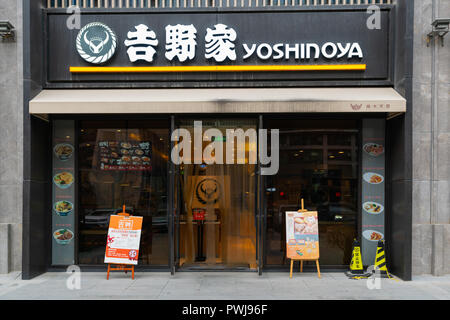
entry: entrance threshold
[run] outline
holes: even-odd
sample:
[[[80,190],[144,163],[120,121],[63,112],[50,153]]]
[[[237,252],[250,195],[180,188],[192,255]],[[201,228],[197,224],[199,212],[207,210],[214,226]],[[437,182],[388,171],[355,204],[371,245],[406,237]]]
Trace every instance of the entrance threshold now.
[[[216,266],[208,266],[194,265],[191,265],[187,266],[183,266],[179,268],[176,272],[224,272],[222,271],[231,272],[257,272],[257,269],[253,269],[249,267],[241,266],[243,267],[234,266],[236,267]]]

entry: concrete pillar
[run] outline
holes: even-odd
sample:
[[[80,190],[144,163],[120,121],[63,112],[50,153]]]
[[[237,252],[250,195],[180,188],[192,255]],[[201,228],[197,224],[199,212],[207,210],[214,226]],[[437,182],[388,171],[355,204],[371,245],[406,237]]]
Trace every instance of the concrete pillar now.
[[[0,224],[0,274],[6,274],[10,272],[10,240],[9,242],[10,236],[10,228],[9,224]]]
[[[449,263],[448,249],[449,231],[450,229],[448,224],[436,224],[432,226],[432,243],[433,249],[431,259],[431,273],[435,276],[442,276],[448,273],[448,261]]]
[[[0,0],[0,20],[9,21],[15,27],[16,41],[0,41],[0,117],[2,121],[0,128],[0,201],[2,208],[0,212],[0,273],[5,272],[5,265],[9,271],[19,271],[22,267],[22,201],[23,167],[23,34],[22,1]],[[9,246],[8,255],[3,254]]]
[[[444,229],[443,225],[432,225],[432,246],[433,248],[431,260],[431,270],[433,275],[438,276],[443,275],[443,243]]]
[[[428,47],[426,41],[426,35],[432,30],[431,23],[437,18],[449,17],[450,13],[450,0],[421,0],[414,2],[415,9],[414,30],[414,61],[413,84],[413,252],[413,275],[430,274],[438,276],[450,274],[450,249],[448,245],[450,238],[450,213],[448,209],[450,205],[450,120],[449,97],[448,93],[450,89],[448,62],[450,58],[450,39],[447,34],[443,47],[437,40],[433,40]]]

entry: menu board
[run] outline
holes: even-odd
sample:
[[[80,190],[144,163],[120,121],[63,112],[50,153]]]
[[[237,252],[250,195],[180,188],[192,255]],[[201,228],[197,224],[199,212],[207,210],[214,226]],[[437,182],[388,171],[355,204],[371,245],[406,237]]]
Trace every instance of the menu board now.
[[[150,141],[100,141],[98,144],[100,170],[123,170],[146,171],[151,171],[152,167],[151,162],[151,156],[152,150]]]
[[[107,242],[104,263],[127,264],[132,264],[137,266],[143,217],[111,215],[109,228],[107,238]]]
[[[287,246],[286,255],[288,259],[303,260],[315,260],[319,259],[319,243],[318,220],[318,216],[316,211],[312,211],[300,212],[294,211],[292,212],[286,212],[286,242]]]
[[[385,227],[385,128],[385,119],[363,119],[362,138],[362,199],[361,203],[362,221],[362,259],[364,265],[373,265],[375,261],[376,250],[378,241],[384,239]]]
[[[74,167],[75,169],[76,150],[74,146],[75,124],[73,120],[55,120],[53,128],[53,141],[52,146],[53,150],[52,173],[52,204],[51,208],[52,220],[52,265],[70,265],[74,264],[75,248],[75,198],[76,184]]]

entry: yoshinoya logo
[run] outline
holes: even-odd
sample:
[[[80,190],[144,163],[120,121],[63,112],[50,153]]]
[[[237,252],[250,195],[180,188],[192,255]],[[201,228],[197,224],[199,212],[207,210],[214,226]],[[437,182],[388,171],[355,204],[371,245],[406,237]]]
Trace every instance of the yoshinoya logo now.
[[[220,188],[218,183],[216,180],[209,178],[205,178],[207,179],[204,179],[197,185],[196,190],[196,196],[198,201],[203,204],[214,204],[218,202],[220,195]]]
[[[352,110],[356,111],[360,111],[360,110],[364,111],[369,110],[388,110],[391,108],[391,104],[367,104],[365,105],[361,103],[361,104],[354,103],[356,104],[354,104],[350,103],[350,106]]]
[[[76,43],[77,50],[80,56],[86,61],[93,64],[100,64],[109,60],[115,53],[117,46],[117,35],[106,25],[99,22],[94,22],[88,24],[81,29],[77,36]]]

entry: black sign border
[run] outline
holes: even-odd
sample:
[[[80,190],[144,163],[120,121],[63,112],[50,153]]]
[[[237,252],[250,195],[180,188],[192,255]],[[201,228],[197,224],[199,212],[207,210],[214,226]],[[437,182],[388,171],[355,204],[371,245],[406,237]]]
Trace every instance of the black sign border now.
[[[395,44],[396,40],[395,23],[395,5],[378,5],[381,11],[387,12],[389,17],[388,26],[388,76],[384,79],[315,79],[257,80],[220,80],[206,81],[202,80],[158,81],[141,81],[137,80],[121,81],[49,81],[49,45],[47,40],[44,45],[44,68],[43,80],[44,88],[51,89],[82,89],[131,88],[196,88],[200,87],[205,88],[269,87],[353,87],[394,86],[395,64]],[[117,15],[130,14],[184,14],[209,13],[213,14],[230,13],[242,14],[251,13],[309,12],[357,12],[368,15],[367,11],[368,5],[339,5],[341,6],[301,7],[265,7],[251,8],[247,7],[211,8],[163,8],[141,9],[119,8],[112,9],[96,8],[81,9],[81,13]],[[49,29],[49,15],[67,15],[66,9],[43,9],[44,39],[48,39]]]

